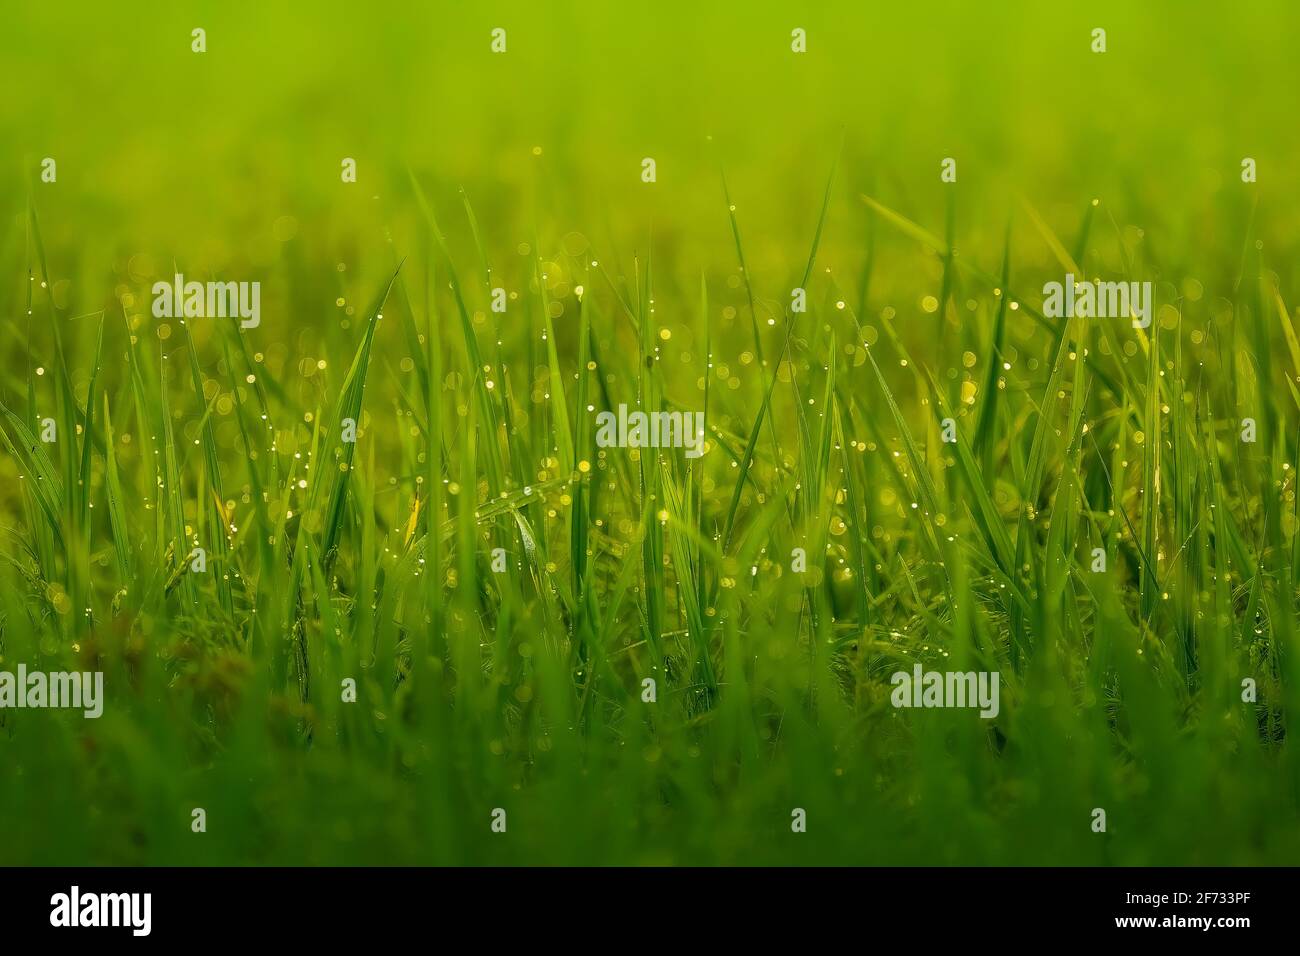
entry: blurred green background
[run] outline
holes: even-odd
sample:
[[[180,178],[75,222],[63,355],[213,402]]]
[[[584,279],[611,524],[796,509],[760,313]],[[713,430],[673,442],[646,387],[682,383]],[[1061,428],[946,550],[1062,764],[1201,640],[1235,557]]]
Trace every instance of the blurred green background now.
[[[508,248],[535,229],[575,228],[589,234],[656,231],[666,254],[691,261],[729,242],[726,221],[718,215],[719,167],[725,165],[750,230],[756,232],[753,267],[799,258],[830,160],[845,139],[843,194],[870,187],[929,222],[941,206],[937,161],[956,156],[967,229],[1001,231],[1009,196],[1021,192],[1046,208],[1078,214],[1079,200],[1101,194],[1120,211],[1208,253],[1232,251],[1237,238],[1211,226],[1247,154],[1260,163],[1260,192],[1283,200],[1292,185],[1297,132],[1285,114],[1299,74],[1287,40],[1295,9],[1287,3],[932,3],[916,5],[794,4],[417,3],[322,3],[303,12],[286,4],[12,4],[0,48],[5,196],[17,208],[44,155],[60,161],[60,187],[38,193],[51,241],[122,250],[149,249],[215,266],[243,254],[261,267],[281,255],[273,223],[287,214],[310,240],[369,248],[380,224],[400,225],[411,213],[404,167],[470,190],[486,229]],[[862,208],[845,201],[832,207],[828,242],[851,243],[860,233]],[[343,156],[356,157],[362,174],[356,189],[341,189],[337,168]],[[637,176],[643,156],[658,160],[660,181],[648,191]],[[491,54],[488,34],[495,26],[508,29],[508,54]],[[190,53],[190,29],[208,30],[208,53]],[[790,30],[807,29],[808,53],[791,54]],[[1089,51],[1094,27],[1108,30],[1106,54]]]

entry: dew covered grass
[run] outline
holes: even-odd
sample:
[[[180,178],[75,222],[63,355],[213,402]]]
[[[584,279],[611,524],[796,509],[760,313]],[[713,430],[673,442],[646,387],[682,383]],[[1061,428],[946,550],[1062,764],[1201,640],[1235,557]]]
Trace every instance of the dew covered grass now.
[[[891,12],[836,0],[808,13],[776,5],[533,3],[355,5],[328,1],[306,15],[239,5],[22,5],[0,35],[0,669],[103,671],[105,712],[0,709],[0,862],[11,864],[1278,864],[1300,855],[1300,765],[1286,730],[1300,702],[1297,650],[1300,252],[1293,4],[1128,4],[936,3]],[[1000,713],[893,707],[890,677],[919,663],[927,670],[998,672]],[[196,281],[259,281],[261,322],[154,316],[151,287],[179,272]],[[1042,286],[1066,276],[1153,283],[1153,322],[1047,315]],[[597,415],[618,408],[704,413],[706,453],[598,446]]]

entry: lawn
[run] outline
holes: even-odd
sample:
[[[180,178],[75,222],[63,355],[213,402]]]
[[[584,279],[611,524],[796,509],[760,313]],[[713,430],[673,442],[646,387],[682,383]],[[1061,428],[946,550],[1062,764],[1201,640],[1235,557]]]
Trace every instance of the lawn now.
[[[1286,731],[1300,700],[1296,475],[1300,456],[1300,131],[1292,120],[1300,10],[1291,3],[910,4],[612,4],[592,1],[382,5],[104,4],[10,4],[0,46],[0,864],[1229,864],[1285,864],[1300,858],[1300,763]],[[102,674],[102,714],[22,699],[22,672]],[[974,675],[924,694],[925,674]]]

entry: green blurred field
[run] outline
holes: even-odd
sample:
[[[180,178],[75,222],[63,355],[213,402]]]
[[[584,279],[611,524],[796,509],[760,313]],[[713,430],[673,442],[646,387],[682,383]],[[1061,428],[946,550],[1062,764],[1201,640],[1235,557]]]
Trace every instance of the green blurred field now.
[[[1299,700],[1296,474],[1300,452],[1300,131],[1291,119],[1300,10],[1280,2],[826,4],[336,3],[296,11],[279,4],[5,4],[0,51],[0,668],[103,670],[108,698],[102,719],[56,710],[0,710],[0,864],[1282,864],[1300,854],[1300,766],[1286,730]],[[710,451],[702,458],[594,447],[595,414],[619,406],[706,411]],[[1154,283],[1156,320],[1143,332],[1124,321],[1044,318],[1041,289],[1066,273]],[[154,318],[149,287],[174,275],[262,283],[262,324]],[[924,666],[1001,673],[1001,714],[892,708],[890,674]],[[340,442],[340,420],[359,419],[357,445]],[[194,545],[209,553],[205,575],[187,571]],[[939,440],[943,417],[957,420],[957,445]],[[957,183],[939,181],[942,158],[957,159]],[[493,287],[510,294],[504,315],[488,308]],[[792,28],[807,30],[808,53],[791,53]],[[358,182],[340,182],[342,158],[357,160]],[[507,29],[507,53],[490,52],[494,27]],[[192,28],[207,30],[207,52],[190,52]],[[808,312],[790,310],[794,287],[807,288]],[[1107,29],[1107,52],[1090,52],[1093,28]],[[56,443],[37,439],[44,418],[58,422]]]

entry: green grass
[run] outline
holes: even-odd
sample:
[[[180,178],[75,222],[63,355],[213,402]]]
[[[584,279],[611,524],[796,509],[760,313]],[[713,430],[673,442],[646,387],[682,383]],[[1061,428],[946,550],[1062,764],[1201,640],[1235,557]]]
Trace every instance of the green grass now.
[[[1300,768],[1286,729],[1298,700],[1300,361],[1294,131],[1215,97],[1285,102],[1290,8],[1266,4],[1208,53],[1224,11],[1193,20],[1107,7],[1112,53],[1088,59],[1089,18],[950,7],[940,24],[847,9],[807,17],[811,52],[791,66],[788,15],[762,10],[746,25],[682,7],[674,24],[582,3],[553,13],[508,3],[511,53],[491,61],[485,19],[347,13],[304,26],[270,14],[211,13],[207,60],[188,54],[188,22],[160,12],[134,31],[92,18],[65,41],[119,64],[125,91],[166,76],[140,124],[122,91],[90,110],[81,66],[53,76],[54,26],[42,12],[23,12],[5,69],[36,81],[32,103],[5,102],[0,125],[25,154],[0,184],[0,668],[103,670],[108,699],[102,719],[49,710],[0,711],[0,863],[1256,864],[1293,862],[1300,851]],[[263,283],[262,325],[152,317],[149,286],[173,274]],[[1066,273],[1155,283],[1154,323],[1046,317],[1040,289]],[[618,407],[705,412],[708,454],[595,447],[595,414]],[[999,671],[1001,713],[892,708],[889,676],[919,661],[929,669]],[[94,45],[95,25],[161,54],[153,75]],[[354,32],[391,55],[367,71],[338,56]],[[338,183],[338,157],[358,154],[361,183]],[[1261,183],[1239,182],[1240,156],[1260,156]],[[39,182],[39,157],[60,156],[58,183]],[[209,116],[187,140],[166,117]],[[660,183],[639,182],[643,155],[658,156]],[[960,158],[957,184],[938,181],[943,155]],[[207,810],[207,833],[190,832],[192,808]],[[738,81],[717,60],[753,70]],[[882,82],[913,108],[879,97]]]

